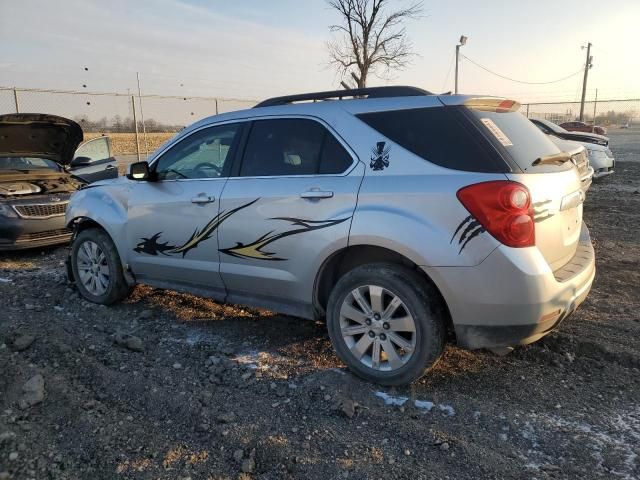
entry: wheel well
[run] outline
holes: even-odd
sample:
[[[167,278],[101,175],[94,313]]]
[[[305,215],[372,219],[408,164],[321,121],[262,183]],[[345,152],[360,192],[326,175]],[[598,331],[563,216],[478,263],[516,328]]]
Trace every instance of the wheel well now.
[[[413,262],[399,253],[382,247],[366,245],[358,245],[348,247],[336,253],[326,260],[317,276],[314,299],[316,308],[323,317],[326,310],[327,303],[333,287],[341,277],[353,269],[362,265],[374,263],[388,263],[402,265],[413,270],[432,286],[438,294],[438,299],[444,310],[447,330],[452,332],[453,328],[448,307],[438,288],[427,274]]]
[[[91,228],[97,228],[104,229],[100,224],[89,218],[85,217],[80,217],[73,220],[70,225],[72,226],[76,235],[82,231]]]

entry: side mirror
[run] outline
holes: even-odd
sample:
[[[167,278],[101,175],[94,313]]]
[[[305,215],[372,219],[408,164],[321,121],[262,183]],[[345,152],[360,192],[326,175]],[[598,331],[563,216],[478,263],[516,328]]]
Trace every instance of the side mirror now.
[[[128,168],[127,178],[138,181],[146,181],[151,179],[151,173],[149,169],[149,164],[145,161],[130,164]]]
[[[78,167],[87,166],[91,164],[92,160],[90,157],[80,156],[74,158],[70,164],[71,167]]]

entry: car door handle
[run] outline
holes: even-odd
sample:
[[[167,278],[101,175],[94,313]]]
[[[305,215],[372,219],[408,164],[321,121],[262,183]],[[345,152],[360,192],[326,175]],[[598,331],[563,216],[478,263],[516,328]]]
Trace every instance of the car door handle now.
[[[302,192],[300,195],[301,198],[308,199],[315,199],[332,198],[334,194],[335,193],[331,191],[311,190],[307,190],[309,191]]]
[[[116,168],[115,166],[110,164],[111,165],[107,165],[105,168],[105,170],[107,170]]]
[[[192,203],[197,204],[203,204],[210,203],[215,201],[215,198],[210,196],[196,196],[198,197],[193,197],[191,200]]]

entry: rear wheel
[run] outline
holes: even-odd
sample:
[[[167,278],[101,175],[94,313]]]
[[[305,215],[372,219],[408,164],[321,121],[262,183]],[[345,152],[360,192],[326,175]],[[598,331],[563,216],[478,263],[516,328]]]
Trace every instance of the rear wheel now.
[[[342,277],[335,286],[328,301],[327,318],[329,334],[337,354],[355,374],[367,380],[385,385],[400,385],[409,383],[420,377],[439,360],[444,348],[444,327],[438,294],[433,287],[413,271],[405,267],[391,264],[373,264],[358,267]]]
[[[80,294],[86,299],[94,303],[109,305],[122,300],[128,296],[131,290],[124,277],[122,265],[117,251],[110,237],[102,230],[98,228],[91,228],[81,232],[75,239],[72,245],[71,261],[75,281]]]

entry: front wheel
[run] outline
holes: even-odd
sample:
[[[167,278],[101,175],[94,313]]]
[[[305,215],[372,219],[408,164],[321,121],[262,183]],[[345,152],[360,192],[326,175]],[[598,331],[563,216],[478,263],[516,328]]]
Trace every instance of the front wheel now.
[[[401,385],[409,383],[419,378],[438,361],[443,352],[445,339],[442,311],[436,289],[412,270],[402,266],[390,264],[373,264],[358,267],[344,275],[335,286],[328,301],[327,320],[330,338],[338,355],[355,374],[367,380],[384,385]]]
[[[128,296],[131,290],[124,277],[123,269],[118,252],[112,240],[101,228],[90,228],[79,233],[72,244],[71,259],[71,264],[76,285],[80,293],[85,299],[94,303],[108,305],[122,300]]]

